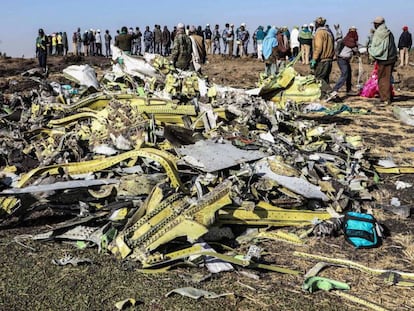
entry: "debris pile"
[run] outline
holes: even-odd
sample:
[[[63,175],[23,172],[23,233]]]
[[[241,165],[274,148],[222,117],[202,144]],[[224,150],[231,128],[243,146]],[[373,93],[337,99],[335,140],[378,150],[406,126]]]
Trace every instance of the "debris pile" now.
[[[367,159],[361,137],[344,135],[334,124],[322,124],[300,118],[303,107],[297,103],[313,101],[320,96],[320,86],[310,77],[300,77],[290,65],[276,77],[265,78],[258,90],[246,90],[214,85],[194,73],[175,70],[164,57],[148,56],[144,59],[127,56],[114,47],[113,69],[98,80],[92,67],[86,66],[71,66],[64,70],[64,76],[72,82],[64,84],[49,81],[30,72],[25,73],[38,83],[38,88],[26,94],[12,97],[3,105],[1,123],[0,168],[0,218],[3,222],[18,221],[29,217],[32,212],[46,210],[58,215],[73,215],[72,219],[55,226],[53,230],[35,235],[34,240],[73,240],[78,247],[95,246],[120,258],[138,261],[143,269],[158,271],[172,267],[176,262],[185,260],[197,264],[204,263],[212,273],[231,270],[234,265],[294,274],[301,272],[285,267],[277,267],[261,261],[261,248],[252,245],[246,254],[237,254],[210,247],[209,241],[235,240],[241,228],[260,228],[254,238],[281,239],[291,243],[302,243],[308,235],[333,235],[342,230],[343,214],[347,211],[367,211],[373,206],[372,190],[378,178],[371,162]],[[310,291],[326,284],[325,280],[307,284]],[[298,228],[293,232],[272,231],[277,227]],[[66,259],[55,264],[76,264]],[[330,282],[329,286],[347,287]],[[301,101],[300,92],[307,94]]]

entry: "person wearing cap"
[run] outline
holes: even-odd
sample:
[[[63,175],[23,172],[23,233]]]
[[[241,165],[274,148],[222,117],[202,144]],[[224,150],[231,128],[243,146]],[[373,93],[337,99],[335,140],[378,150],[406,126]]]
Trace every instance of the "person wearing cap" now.
[[[373,25],[374,24],[375,31],[373,35],[372,41],[368,49],[369,54],[374,58],[378,66],[377,76],[378,74],[378,84],[380,100],[386,105],[390,103],[392,99],[392,87],[391,83],[392,73],[397,57],[398,52],[395,43],[394,37],[392,33],[385,24],[385,19],[381,16],[379,16],[374,19]]]
[[[326,85],[322,88],[329,88],[329,78],[332,68],[332,62],[335,55],[334,46],[334,39],[332,35],[325,26],[326,20],[322,17],[318,17],[315,22],[316,31],[314,36],[312,48],[313,48],[312,57],[310,64],[310,68],[314,70],[315,79],[325,81]]]
[[[209,24],[206,24],[206,26],[203,32],[205,43],[205,49],[208,54],[211,54],[212,52],[212,32]]]
[[[299,41],[302,54],[302,64],[308,65],[309,64],[310,56],[310,52],[312,44],[313,38],[311,31],[309,29],[307,24],[303,24],[301,31],[299,33]]]
[[[404,26],[402,29],[403,31],[400,36],[399,40],[398,47],[400,54],[400,63],[399,67],[408,66],[409,62],[409,50],[411,49],[412,45],[412,36],[411,34],[408,30],[408,26]]]
[[[37,38],[36,39],[36,54],[38,58],[39,66],[45,73],[47,70],[47,48],[48,40],[46,35],[45,34],[43,29],[39,29]]]
[[[192,42],[190,38],[186,35],[185,31],[185,27],[183,23],[178,23],[177,28],[176,34],[174,38],[173,48],[171,55],[171,60],[175,68],[183,70],[187,70],[191,69],[192,53]]]

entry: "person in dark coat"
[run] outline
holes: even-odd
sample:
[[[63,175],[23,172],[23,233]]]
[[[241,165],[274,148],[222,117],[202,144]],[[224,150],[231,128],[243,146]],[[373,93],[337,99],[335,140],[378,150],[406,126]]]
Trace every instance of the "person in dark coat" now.
[[[162,34],[162,48],[163,56],[167,56],[170,55],[171,43],[171,34],[167,26],[164,26]]]
[[[400,54],[400,63],[399,67],[408,66],[409,62],[409,50],[411,49],[412,43],[412,36],[410,32],[408,31],[408,27],[404,25],[402,34],[400,36],[399,40],[398,47]]]
[[[133,39],[135,39],[135,34],[132,34],[128,33],[128,28],[124,25],[121,29],[121,33],[116,37],[115,42],[115,46],[119,48],[125,53],[128,55],[132,54],[131,53],[132,43]]]
[[[47,70],[47,63],[46,65],[47,59],[47,48],[48,40],[46,35],[45,34],[43,29],[39,29],[38,34],[38,36],[36,40],[36,54],[38,58],[39,63],[39,67],[41,67],[45,73]]]

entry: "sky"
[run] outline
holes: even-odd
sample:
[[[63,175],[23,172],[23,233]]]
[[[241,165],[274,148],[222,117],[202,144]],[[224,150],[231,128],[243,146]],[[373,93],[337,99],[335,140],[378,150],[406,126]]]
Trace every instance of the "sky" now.
[[[147,24],[152,30],[155,24],[167,25],[170,29],[179,22],[186,24],[205,27],[207,23],[211,25],[219,24],[222,31],[226,22],[238,25],[244,22],[251,33],[260,25],[288,26],[290,30],[294,25],[308,24],[320,16],[326,18],[329,25],[340,24],[345,36],[349,26],[357,26],[360,39],[359,42],[364,44],[375,16],[384,16],[387,25],[398,40],[404,25],[408,25],[410,33],[414,25],[413,13],[414,9],[414,0],[287,0],[283,1],[273,0],[207,0],[202,1],[168,0],[125,0],[119,1],[89,0],[1,0],[0,34],[0,52],[6,52],[10,57],[35,57],[35,41],[39,27],[43,28],[47,34],[59,31],[67,31],[71,51],[71,36],[78,26],[82,32],[87,29],[100,29],[102,33],[107,28],[112,34],[123,26],[134,27],[138,26],[143,30]]]

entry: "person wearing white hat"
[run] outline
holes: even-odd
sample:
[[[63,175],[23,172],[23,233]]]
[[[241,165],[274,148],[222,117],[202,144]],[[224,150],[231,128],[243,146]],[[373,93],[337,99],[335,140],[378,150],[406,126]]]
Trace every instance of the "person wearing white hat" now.
[[[97,29],[96,32],[95,37],[96,51],[96,55],[99,56],[103,56],[102,53],[102,39],[100,29]]]
[[[315,25],[312,21],[311,24],[310,22],[308,26],[309,28],[309,29],[313,35],[314,35],[316,31],[315,26]]]
[[[385,24],[385,19],[381,16],[377,16],[373,22],[375,30],[368,50],[369,54],[375,59],[378,65],[378,84],[380,100],[384,105],[388,105],[392,99],[392,92],[391,77],[394,66],[397,60],[397,49],[395,43],[394,37],[392,33]]]

